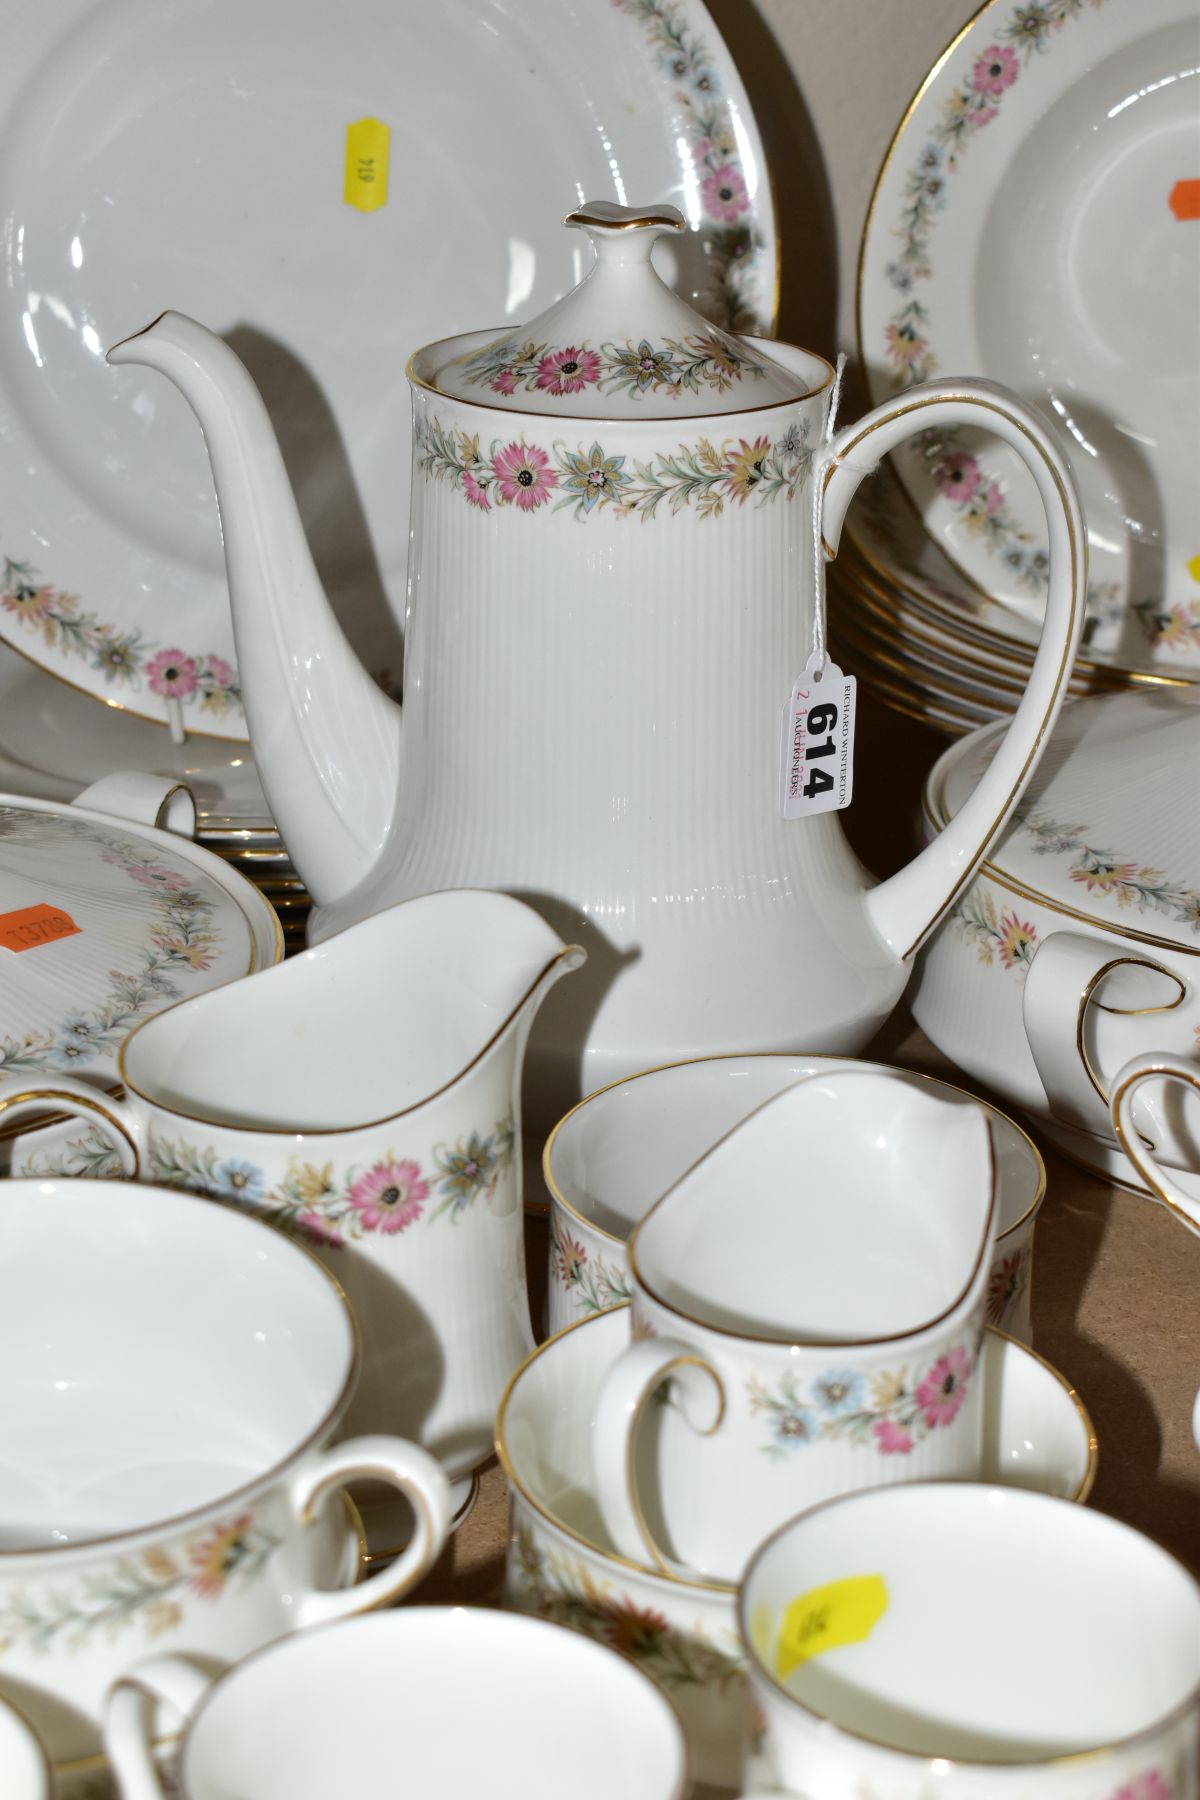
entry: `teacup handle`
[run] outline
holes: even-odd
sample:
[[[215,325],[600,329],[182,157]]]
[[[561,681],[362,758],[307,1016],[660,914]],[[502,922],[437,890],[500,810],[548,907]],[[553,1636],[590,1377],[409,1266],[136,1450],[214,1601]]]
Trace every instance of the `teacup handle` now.
[[[1070,1126],[1106,1136],[1110,1129],[1109,1084],[1088,1046],[1088,1016],[1091,1009],[1132,1017],[1173,1011],[1188,999],[1188,990],[1178,973],[1146,956],[1126,953],[1097,937],[1070,931],[1056,931],[1038,947],[1026,975],[1022,1003],[1025,1033],[1052,1113]],[[1134,991],[1121,996],[1121,983],[1136,982]]]
[[[1200,1092],[1200,1067],[1160,1053],[1150,1052],[1132,1059],[1122,1067],[1114,1078],[1109,1099],[1113,1129],[1126,1156],[1144,1182],[1186,1227],[1200,1235],[1200,1205],[1188,1196],[1156,1159],[1135,1125],[1133,1118],[1133,1105],[1138,1088],[1147,1081],[1161,1076],[1175,1079]],[[1200,1413],[1198,1409],[1196,1423],[1200,1433]]]
[[[163,1701],[186,1722],[190,1722],[213,1683],[211,1678],[180,1656],[164,1655],[147,1659],[120,1677],[109,1690],[105,1704],[105,1751],[121,1800],[164,1800],[165,1795],[153,1749],[155,1705]]]
[[[396,1488],[411,1502],[418,1524],[411,1543],[388,1566],[349,1588],[311,1592],[299,1597],[295,1608],[298,1628],[327,1623],[364,1611],[387,1606],[401,1598],[427,1573],[441,1552],[449,1532],[451,1510],[449,1482],[439,1461],[419,1446],[392,1436],[379,1434],[356,1437],[323,1452],[292,1484],[290,1497],[293,1510],[302,1524],[312,1525],[332,1496],[354,1480],[381,1480]]]
[[[861,481],[888,451],[916,433],[936,432],[967,423],[996,434],[1024,460],[1035,482],[1048,520],[1049,567],[1045,619],[1031,674],[1012,722],[974,792],[943,831],[903,869],[866,893],[865,905],[873,925],[898,959],[910,957],[963,889],[1012,814],[1038,764],[1065,695],[1084,620],[1086,596],[1086,542],[1081,508],[1067,462],[1046,425],[1008,390],[990,382],[953,379],[919,385],[880,406],[835,436],[818,466],[824,555],[835,556],[844,516]]]
[[[652,1337],[633,1340],[607,1371],[594,1408],[590,1446],[594,1489],[604,1524],[617,1550],[632,1561],[644,1563],[648,1559],[657,1570],[671,1576],[695,1579],[694,1574],[664,1554],[650,1531],[637,1493],[634,1451],[637,1429],[646,1407],[665,1380],[676,1378],[690,1403],[683,1415],[700,1435],[710,1436],[719,1428],[725,1412],[725,1390],[718,1372],[690,1345],[682,1341]]]
[[[31,1116],[44,1118],[51,1106],[99,1126],[110,1139],[121,1162],[123,1176],[136,1179],[140,1165],[137,1120],[129,1105],[71,1077],[55,1076],[47,1078],[36,1077],[28,1081],[0,1080],[0,1125],[6,1125]]]

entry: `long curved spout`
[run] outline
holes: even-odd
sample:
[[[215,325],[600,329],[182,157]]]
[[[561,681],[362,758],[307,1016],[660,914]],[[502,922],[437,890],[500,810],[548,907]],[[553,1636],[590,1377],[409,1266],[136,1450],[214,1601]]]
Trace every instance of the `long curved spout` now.
[[[108,363],[153,368],[178,386],[200,421],[211,461],[223,534],[238,659],[254,756],[269,804],[297,870],[317,902],[326,906],[356,888],[375,864],[394,814],[399,777],[401,713],[364,671],[341,630],[318,579],[269,415],[245,366],[222,339],[183,314],[167,311],[144,330],[108,350]]]

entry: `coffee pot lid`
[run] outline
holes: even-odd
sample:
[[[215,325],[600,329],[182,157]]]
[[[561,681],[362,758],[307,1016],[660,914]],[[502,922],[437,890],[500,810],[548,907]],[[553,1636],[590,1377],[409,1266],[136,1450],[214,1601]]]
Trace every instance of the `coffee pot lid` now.
[[[810,390],[755,342],[729,334],[708,321],[662,281],[651,264],[651,250],[658,236],[685,230],[684,216],[670,204],[640,209],[593,201],[566,216],[564,224],[587,231],[595,252],[594,264],[577,286],[530,322],[463,351],[450,339],[427,384],[446,395],[512,411],[570,418],[625,419],[737,412],[800,399]]]

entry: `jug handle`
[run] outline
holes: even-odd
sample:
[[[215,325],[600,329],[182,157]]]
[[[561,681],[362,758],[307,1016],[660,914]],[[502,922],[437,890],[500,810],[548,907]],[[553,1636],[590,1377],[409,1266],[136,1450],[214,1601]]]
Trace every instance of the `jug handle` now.
[[[822,547],[827,560],[836,556],[843,520],[859,483],[888,451],[917,432],[939,432],[952,425],[971,424],[999,437],[1022,457],[1035,481],[1046,515],[1049,534],[1049,578],[1045,620],[1033,667],[1022,700],[989,768],[960,812],[907,866],[866,893],[865,905],[873,926],[898,959],[909,959],[960,894],[1012,814],[1036,768],[1064,699],[1084,620],[1087,570],[1086,541],[1080,504],[1067,462],[1043,422],[1013,395],[999,385],[983,381],[949,380],[915,386],[871,412],[833,438],[818,466]]]
[[[1154,1156],[1152,1148],[1136,1127],[1133,1116],[1133,1105],[1137,1090],[1146,1081],[1158,1078],[1173,1079],[1200,1092],[1200,1066],[1157,1052],[1149,1052],[1132,1059],[1121,1068],[1114,1078],[1109,1098],[1113,1129],[1124,1153],[1143,1182],[1191,1232],[1200,1236],[1200,1205],[1183,1190]],[[1200,1398],[1198,1394],[1196,1421],[1200,1427]]]
[[[197,814],[194,794],[186,783],[140,771],[124,771],[102,777],[75,796],[72,805],[106,813],[135,822],[170,831],[189,839],[194,838]]]

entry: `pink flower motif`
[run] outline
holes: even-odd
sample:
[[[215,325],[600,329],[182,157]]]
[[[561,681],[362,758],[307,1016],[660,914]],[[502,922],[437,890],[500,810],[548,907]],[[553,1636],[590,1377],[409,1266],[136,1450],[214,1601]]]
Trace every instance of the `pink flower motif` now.
[[[538,365],[535,387],[554,395],[560,395],[580,392],[585,386],[597,383],[601,372],[600,358],[597,352],[569,347],[544,356]]]
[[[1119,1789],[1110,1800],[1173,1800],[1173,1788],[1158,1770],[1150,1770]]]
[[[1018,57],[1012,47],[993,45],[985,49],[973,66],[971,77],[971,85],[977,92],[997,96],[1004,92],[1016,80],[1019,73]]]
[[[184,699],[195,693],[197,686],[196,665],[194,659],[187,656],[179,649],[167,649],[158,653],[147,662],[146,671],[149,686],[155,692],[164,696]]]
[[[517,377],[514,371],[506,369],[501,371],[492,384],[492,389],[510,397],[515,391],[517,386]]]
[[[463,476],[464,489],[469,502],[481,510],[491,510],[491,503],[487,496],[485,489],[481,486],[475,476],[468,471],[464,471]]]
[[[1003,504],[1003,491],[997,483],[993,482],[987,488],[985,496],[985,510],[988,517],[994,517],[1000,510]]]
[[[692,150],[693,158],[696,163],[702,163],[712,151],[712,141],[707,137],[700,137],[694,144]]]
[[[493,469],[504,500],[526,510],[532,510],[546,502],[557,485],[557,477],[550,468],[548,454],[536,446],[514,442],[496,454],[493,460]]]
[[[315,1211],[309,1210],[297,1215],[297,1226],[309,1242],[330,1248],[345,1248],[346,1238]]]
[[[973,497],[980,485],[982,476],[976,459],[968,454],[957,452],[941,459],[933,469],[933,478],[941,493],[955,504],[964,504]]]
[[[963,1346],[956,1346],[937,1360],[916,1389],[916,1398],[923,1411],[925,1424],[930,1428],[951,1424],[964,1403],[972,1370],[971,1358]]]
[[[191,880],[186,874],[157,865],[142,865],[128,868],[127,872],[132,879],[145,886],[175,892],[183,891],[191,885]]]
[[[872,1428],[877,1450],[882,1454],[907,1454],[913,1450],[913,1440],[910,1434],[888,1419],[877,1420]]]
[[[732,223],[749,208],[749,199],[744,180],[739,170],[731,164],[724,164],[706,175],[701,184],[701,197],[708,216]]]
[[[221,657],[214,655],[210,655],[207,660],[209,673],[216,687],[223,689],[228,688],[233,683],[233,671],[230,665]]]
[[[363,1230],[395,1234],[411,1224],[420,1216],[429,1192],[428,1184],[422,1179],[419,1165],[410,1159],[397,1162],[389,1160],[376,1165],[352,1184],[348,1191],[349,1204],[358,1213]]]

